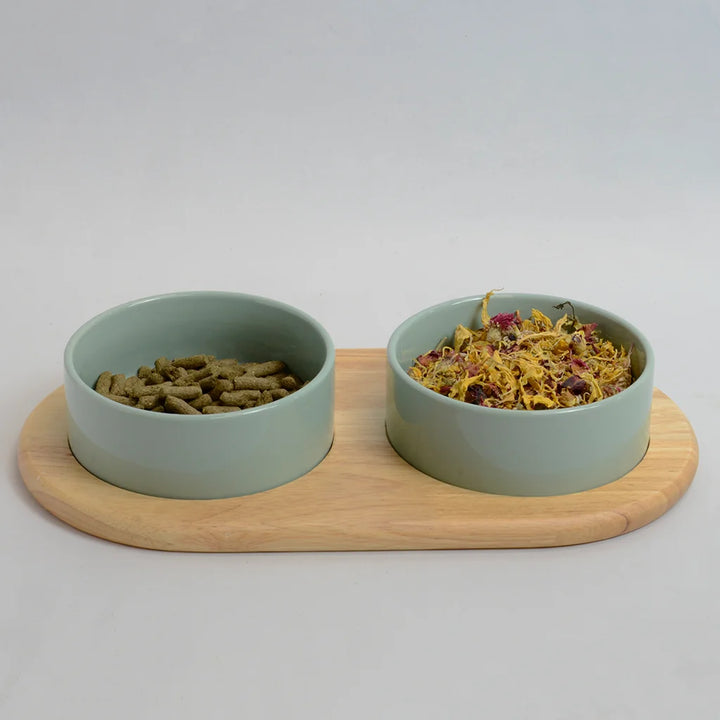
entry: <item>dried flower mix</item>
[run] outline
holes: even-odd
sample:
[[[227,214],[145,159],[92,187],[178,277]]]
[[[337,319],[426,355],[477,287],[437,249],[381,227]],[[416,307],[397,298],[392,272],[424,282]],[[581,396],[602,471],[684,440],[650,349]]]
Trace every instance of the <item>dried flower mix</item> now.
[[[530,318],[522,319],[519,313],[499,313],[490,317],[487,308],[493,290],[485,295],[481,309],[482,328],[474,331],[461,325],[456,328],[452,346],[447,345],[445,339],[434,349],[418,357],[408,372],[411,377],[426,387],[445,396],[472,404],[493,408],[534,410],[564,408],[593,403],[616,394],[627,388],[633,381],[630,360],[631,352],[599,336],[596,323],[581,324],[572,308],[572,316],[564,315],[555,323],[537,309],[532,309]],[[561,309],[571,303],[562,303],[555,308]]]

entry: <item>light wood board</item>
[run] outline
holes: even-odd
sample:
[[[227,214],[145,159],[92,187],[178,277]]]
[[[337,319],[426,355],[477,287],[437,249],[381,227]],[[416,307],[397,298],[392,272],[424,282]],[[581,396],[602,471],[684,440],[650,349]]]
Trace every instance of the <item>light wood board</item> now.
[[[158,550],[210,552],[498,548],[559,546],[591,542],[630,532],[658,518],[677,502],[693,480],[698,461],[697,443],[691,426],[679,408],[663,393],[655,389],[651,423],[651,444],[643,461],[624,478],[600,488],[565,496],[526,498],[493,495],[457,488],[430,478],[407,464],[391,448],[384,433],[385,350],[338,350],[334,445],[325,460],[308,474],[284,486],[250,496],[219,500],[173,500],[132,493],[101,481],[81,467],[67,448],[64,389],[55,390],[29,415],[21,434],[18,456],[22,479],[36,500],[52,514],[84,532],[119,543]]]

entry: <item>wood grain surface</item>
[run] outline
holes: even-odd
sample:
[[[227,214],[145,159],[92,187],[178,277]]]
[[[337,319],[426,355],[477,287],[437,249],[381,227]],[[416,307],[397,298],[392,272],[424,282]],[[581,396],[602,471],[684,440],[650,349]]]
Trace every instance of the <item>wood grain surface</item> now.
[[[115,542],[145,548],[174,551],[219,552],[501,548],[562,546],[597,541],[630,532],[658,518],[677,502],[693,480],[698,461],[697,443],[691,426],[677,406],[659,390],[654,392],[649,450],[641,463],[620,480],[590,491],[564,496],[526,498],[492,495],[458,488],[432,479],[407,464],[391,448],[384,433],[385,350],[338,350],[334,445],[324,461],[305,476],[283,486],[254,495],[220,500],[172,500],[133,493],[103,482],[81,467],[67,448],[64,391],[60,387],[39,404],[23,425],[17,457],[24,482],[37,501],[56,517],[85,532]]]

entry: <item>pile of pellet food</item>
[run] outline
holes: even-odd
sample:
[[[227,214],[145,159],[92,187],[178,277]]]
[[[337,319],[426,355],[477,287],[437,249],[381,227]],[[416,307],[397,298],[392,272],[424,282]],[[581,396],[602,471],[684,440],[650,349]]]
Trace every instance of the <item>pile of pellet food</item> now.
[[[228,413],[267,404],[291,394],[306,384],[281,361],[275,360],[264,362],[240,362],[233,358],[217,359],[211,355],[196,355],[172,360],[162,357],[156,360],[153,367],[141,366],[134,377],[108,371],[101,373],[96,382],[94,390],[113,401],[143,410],[189,415]]]

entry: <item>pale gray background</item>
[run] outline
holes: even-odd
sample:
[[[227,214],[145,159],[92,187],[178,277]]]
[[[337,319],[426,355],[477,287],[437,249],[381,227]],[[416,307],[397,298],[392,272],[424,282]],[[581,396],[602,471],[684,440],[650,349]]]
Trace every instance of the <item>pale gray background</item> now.
[[[720,515],[717,257],[720,204],[720,2],[47,2],[0,4],[0,207],[3,421],[0,430],[0,717],[5,718],[503,718],[560,719],[718,717]],[[695,426],[701,449],[701,467],[687,496],[662,519],[628,536],[587,546],[545,550],[331,554],[215,555],[164,554],[117,546],[74,531],[40,509],[25,491],[16,469],[15,448],[22,422],[34,406],[61,382],[62,350],[71,332],[94,314],[120,302],[165,291],[209,288],[258,293],[293,303],[323,321],[339,347],[381,347],[400,320],[426,305],[494,287],[578,297],[619,313],[643,329],[657,350],[656,383],[680,405]]]

